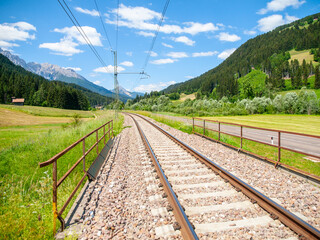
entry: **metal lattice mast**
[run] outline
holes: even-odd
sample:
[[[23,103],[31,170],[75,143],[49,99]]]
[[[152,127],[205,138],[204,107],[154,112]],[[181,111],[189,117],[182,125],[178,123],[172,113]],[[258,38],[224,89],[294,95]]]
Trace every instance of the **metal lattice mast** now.
[[[117,106],[117,105],[119,102],[119,86],[117,76],[118,78],[117,65],[117,51],[112,51],[114,54],[114,89],[115,93],[116,97],[115,95],[116,106]],[[117,119],[118,115],[118,108],[116,107],[115,110],[115,116]]]

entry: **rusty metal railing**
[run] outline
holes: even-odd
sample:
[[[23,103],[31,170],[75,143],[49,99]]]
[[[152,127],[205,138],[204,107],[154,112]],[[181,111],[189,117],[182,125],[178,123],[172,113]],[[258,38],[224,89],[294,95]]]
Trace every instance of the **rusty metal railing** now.
[[[88,154],[96,147],[97,156],[99,153],[99,144],[102,139],[104,139],[104,146],[106,143],[106,135],[108,135],[108,139],[114,136],[113,129],[113,120],[111,120],[89,133],[60,152],[45,162],[39,163],[39,167],[41,168],[52,164],[53,168],[52,176],[53,182],[53,197],[52,201],[53,205],[53,233],[55,236],[56,230],[56,219],[58,218],[61,224],[61,228],[63,231],[65,227],[65,223],[62,215],[68,205],[83,182],[87,175],[87,171],[85,167],[85,159]],[[84,174],[60,210],[58,212],[57,203],[58,201],[57,196],[57,192],[58,188],[62,183],[69,175],[81,162],[83,162],[83,170]],[[58,180],[57,177],[57,160],[72,149],[81,143],[82,141],[82,155],[66,173]],[[86,151],[86,144],[84,140],[96,132],[96,140],[94,144]],[[103,136],[98,137],[98,131],[103,128]],[[106,125],[108,125],[108,130],[106,133]]]
[[[293,167],[281,162],[281,150],[286,150],[308,156],[319,158],[320,156],[291,148],[290,147],[286,147],[281,144],[281,136],[284,134],[288,134],[298,136],[302,136],[320,140],[320,136],[298,133],[294,132],[271,129],[250,126],[233,123],[217,121],[218,120],[211,120],[193,117],[192,122],[192,131],[193,133],[215,141],[228,146],[232,148],[236,148],[238,151],[244,152],[257,157],[265,160],[274,164],[275,167],[281,166],[318,182],[320,182],[320,177],[313,174],[308,173],[297,168]],[[269,146],[277,148],[277,161],[271,159],[254,153],[243,149],[243,140],[247,140],[255,142]],[[245,137],[243,133],[243,128],[272,132],[276,133],[277,138],[273,139],[271,136],[271,143],[260,141],[251,137]],[[221,134],[227,135],[240,138],[240,148],[237,147],[222,141],[221,140]],[[221,130],[221,125],[227,125],[239,127],[240,132],[239,134],[235,134]],[[206,135],[206,131],[210,131],[219,133],[217,139],[212,138]],[[207,122],[217,124],[217,130],[209,128],[206,124]],[[195,127],[203,129],[203,133],[197,132],[195,131]],[[203,123],[195,124],[195,120],[198,121],[203,121]],[[277,145],[273,143],[274,140],[277,141]]]

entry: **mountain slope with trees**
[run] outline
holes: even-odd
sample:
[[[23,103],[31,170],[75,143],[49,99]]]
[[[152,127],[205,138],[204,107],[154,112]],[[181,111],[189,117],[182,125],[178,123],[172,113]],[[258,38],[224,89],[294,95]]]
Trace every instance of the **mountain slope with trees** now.
[[[112,99],[93,92],[80,86],[73,84],[64,83],[59,81],[49,81],[42,77],[28,71],[21,67],[16,65],[6,57],[0,54],[0,103],[11,103],[11,97],[25,98],[25,104],[39,106],[44,106],[62,108],[71,109],[88,110],[91,104],[92,106],[98,104],[105,104],[110,103]]]
[[[104,96],[114,98],[114,93],[101,86],[95,84],[89,81],[85,78],[76,72],[72,69],[68,68],[64,68],[57,65],[46,63],[39,63],[31,62],[27,63],[22,59],[19,56],[15,55],[8,51],[2,50],[0,47],[0,54],[5,56],[16,65],[23,67],[24,69],[33,73],[41,76],[48,80],[52,80],[64,82],[78,85],[91,91],[99,94]],[[134,98],[129,95],[123,94],[120,93],[119,97],[121,101],[126,101],[131,98]]]
[[[221,98],[224,96],[230,97],[238,95],[239,91],[239,84],[237,79],[246,75],[254,68],[262,71],[269,76],[265,83],[274,88],[285,88],[283,77],[291,78],[293,88],[298,88],[302,87],[310,73],[314,74],[313,64],[304,63],[300,66],[297,60],[289,62],[290,56],[289,51],[293,49],[298,50],[312,49],[316,61],[320,47],[320,12],[296,21],[292,23],[281,26],[267,33],[258,36],[241,45],[234,53],[218,66],[199,76],[188,81],[170,86],[163,91],[166,93],[179,92],[183,92],[187,94],[198,91],[202,94],[208,95],[212,94],[217,98]]]

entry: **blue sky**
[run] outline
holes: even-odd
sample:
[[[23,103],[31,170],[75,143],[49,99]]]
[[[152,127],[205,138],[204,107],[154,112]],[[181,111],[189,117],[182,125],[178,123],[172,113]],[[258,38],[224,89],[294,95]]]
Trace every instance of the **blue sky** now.
[[[173,83],[181,82],[197,76],[217,66],[237,48],[249,39],[273,29],[278,26],[312,14],[320,12],[320,2],[316,0],[203,0],[196,1],[185,0],[171,0],[166,13],[164,21],[157,38],[151,55],[145,70],[151,77],[147,79],[140,79],[139,75],[120,74],[118,79],[121,86],[131,91],[143,91],[160,90]],[[57,1],[53,0],[0,0],[0,47],[11,51],[28,62],[49,63],[72,68],[89,80],[108,89],[113,89],[113,57],[97,11],[93,0],[82,1],[78,0],[65,0],[71,10],[81,25],[107,66],[103,67],[96,57],[85,43]],[[116,32],[117,12],[119,12],[118,42],[117,46],[119,71],[121,73],[142,71],[158,23],[166,0],[120,0],[119,10],[117,11],[117,0],[96,0],[101,13],[112,49],[116,50]]]

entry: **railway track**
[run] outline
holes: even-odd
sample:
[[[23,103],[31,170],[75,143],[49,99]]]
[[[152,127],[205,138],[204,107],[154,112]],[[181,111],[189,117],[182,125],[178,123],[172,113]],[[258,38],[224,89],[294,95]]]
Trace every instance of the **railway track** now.
[[[165,191],[178,224],[182,235],[184,239],[250,239],[250,235],[254,239],[320,239],[320,232],[276,203],[207,158],[183,143],[162,129],[146,119],[136,114],[127,114],[132,117],[139,131],[145,146],[152,160],[149,164],[154,166],[161,181],[161,186]]]

